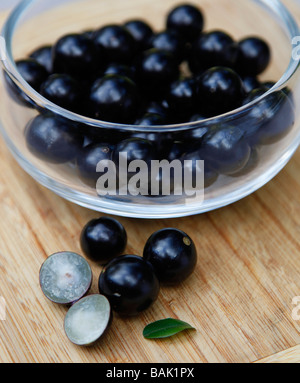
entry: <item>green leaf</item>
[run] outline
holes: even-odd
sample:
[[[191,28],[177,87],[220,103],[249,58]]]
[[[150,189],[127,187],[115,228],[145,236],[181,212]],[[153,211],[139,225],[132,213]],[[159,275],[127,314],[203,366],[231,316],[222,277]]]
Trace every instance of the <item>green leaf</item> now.
[[[196,330],[192,326],[187,323],[177,319],[167,318],[168,319],[159,320],[155,322],[148,325],[144,328],[143,335],[146,339],[154,339],[165,338],[170,337],[183,331],[191,329]]]

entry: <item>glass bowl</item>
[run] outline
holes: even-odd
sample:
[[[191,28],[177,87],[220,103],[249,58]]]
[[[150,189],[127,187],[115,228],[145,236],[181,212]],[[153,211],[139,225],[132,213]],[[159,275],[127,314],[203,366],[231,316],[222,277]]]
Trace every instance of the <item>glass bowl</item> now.
[[[255,100],[237,109],[223,115],[202,120],[171,125],[151,126],[124,125],[100,121],[73,113],[50,102],[29,86],[18,71],[15,62],[27,56],[40,46],[51,45],[63,35],[97,29],[107,24],[122,24],[131,19],[142,19],[148,22],[155,31],[164,30],[167,13],[179,3],[173,0],[113,0],[50,1],[40,0],[24,0],[12,11],[5,24],[2,32],[5,42],[1,47],[2,66],[1,77],[1,100],[0,107],[1,131],[9,148],[18,162],[35,180],[67,200],[96,211],[122,216],[144,218],[166,218],[186,216],[205,212],[225,206],[241,199],[255,191],[271,180],[287,163],[299,145],[300,140],[299,119],[299,59],[295,53],[294,37],[300,35],[298,25],[282,3],[276,0],[202,0],[189,2],[201,8],[205,17],[205,32],[221,28],[238,40],[248,36],[260,36],[268,42],[272,51],[272,60],[270,66],[260,77],[260,81],[273,81],[273,85]],[[170,188],[170,193],[159,189],[157,194],[149,192],[149,184],[132,183],[137,186],[121,193],[119,189],[107,194],[100,192],[93,177],[92,183],[82,176],[77,166],[85,146],[91,143],[105,143],[113,148],[121,142],[134,137],[147,139],[159,154],[150,160],[179,159],[182,173],[191,168],[191,159],[199,161],[199,184],[192,184],[190,190]],[[32,122],[38,123],[40,117],[50,116],[67,125],[72,139],[76,137],[76,147],[70,157],[68,144],[63,149],[67,155],[57,161],[31,149],[26,139],[26,131]],[[159,179],[157,171],[153,178]]]

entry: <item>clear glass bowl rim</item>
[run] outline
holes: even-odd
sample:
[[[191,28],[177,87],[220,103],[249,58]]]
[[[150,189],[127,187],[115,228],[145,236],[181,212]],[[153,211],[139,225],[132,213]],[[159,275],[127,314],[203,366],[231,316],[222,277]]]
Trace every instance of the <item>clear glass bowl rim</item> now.
[[[241,114],[249,110],[272,92],[284,88],[299,69],[300,65],[300,60],[295,60],[292,54],[293,48],[291,43],[291,56],[288,67],[280,79],[276,82],[274,86],[261,96],[250,103],[227,113],[207,119],[199,121],[168,125],[158,125],[154,127],[139,125],[131,125],[112,123],[94,119],[83,116],[62,108],[46,99],[31,87],[23,78],[18,71],[16,65],[12,52],[12,44],[13,36],[19,20],[29,7],[39,0],[22,0],[12,11],[8,17],[3,27],[1,34],[5,41],[5,52],[6,59],[1,61],[5,71],[21,90],[40,107],[75,122],[100,128],[115,129],[127,131],[154,132],[174,132],[184,130],[188,130],[196,128],[200,128],[208,122],[215,123],[236,118]],[[283,3],[279,0],[249,0],[264,6],[271,10],[282,22],[287,31],[292,42],[293,38],[300,35],[300,29],[295,19]]]

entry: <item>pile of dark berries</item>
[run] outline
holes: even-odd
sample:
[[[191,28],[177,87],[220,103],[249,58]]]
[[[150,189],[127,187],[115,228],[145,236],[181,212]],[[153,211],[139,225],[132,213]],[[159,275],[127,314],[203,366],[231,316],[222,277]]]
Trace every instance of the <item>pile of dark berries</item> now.
[[[103,266],[98,281],[99,294],[87,295],[92,283],[92,272],[87,260],[80,255],[70,252],[64,252],[56,253],[48,257],[41,267],[39,276],[41,289],[46,297],[53,302],[70,306],[66,316],[64,328],[69,339],[74,343],[80,345],[87,345],[92,344],[102,336],[112,320],[112,312],[117,313],[122,316],[130,316],[137,315],[147,309],[157,300],[161,284],[174,286],[186,280],[195,269],[197,262],[197,252],[193,240],[181,230],[173,228],[162,229],[152,234],[146,242],[142,256],[124,254],[127,243],[127,232],[121,223],[115,219],[107,217],[102,217],[88,222],[81,232],[80,243],[83,252],[87,258]]]
[[[238,41],[222,30],[205,31],[203,14],[200,9],[187,3],[173,8],[166,17],[165,30],[156,32],[145,20],[132,19],[121,25],[107,25],[95,30],[63,36],[52,46],[41,47],[25,59],[17,62],[18,69],[26,81],[47,99],[62,107],[82,115],[110,123],[133,124],[137,127],[136,131],[123,129],[122,125],[98,127],[65,119],[56,114],[43,111],[7,78],[8,89],[17,101],[38,110],[39,115],[27,123],[25,134],[27,147],[36,157],[53,164],[76,164],[77,174],[80,180],[94,189],[101,174],[96,172],[96,166],[101,160],[117,161],[121,152],[127,152],[128,161],[143,160],[148,164],[152,160],[180,160],[184,165],[186,160],[192,160],[194,164],[186,171],[194,171],[198,160],[205,160],[205,188],[214,184],[220,175],[234,176],[244,174],[251,170],[257,158],[257,148],[262,145],[275,143],[288,133],[294,124],[294,105],[292,92],[288,89],[273,91],[259,101],[257,100],[274,86],[273,82],[261,82],[259,76],[269,65],[271,58],[270,47],[262,38],[250,36]],[[175,131],[155,131],[157,126],[199,121],[192,128]],[[249,104],[258,101],[233,119],[226,121],[211,118]],[[149,126],[149,131],[140,131],[139,126]]]
[[[176,6],[167,16],[165,31],[155,31],[146,21],[137,19],[130,20],[122,25],[106,25],[97,30],[80,33],[74,33],[63,36],[52,46],[44,46],[30,54],[30,58],[17,62],[18,69],[27,82],[47,99],[64,108],[82,115],[114,123],[144,125],[159,125],[188,122],[199,114],[203,118],[215,116],[232,110],[242,106],[245,98],[253,89],[262,86],[257,77],[265,70],[270,62],[271,54],[268,44],[259,37],[249,37],[237,42],[228,34],[222,30],[204,31],[204,18],[200,9],[188,4]],[[155,101],[157,108],[150,108]]]

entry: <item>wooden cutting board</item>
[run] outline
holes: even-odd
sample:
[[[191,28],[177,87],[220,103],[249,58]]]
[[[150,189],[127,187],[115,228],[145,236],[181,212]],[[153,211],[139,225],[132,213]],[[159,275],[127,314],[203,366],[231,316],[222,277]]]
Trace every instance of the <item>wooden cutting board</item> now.
[[[270,183],[249,197],[233,205],[207,214],[181,219],[145,221],[141,220],[120,218],[127,230],[129,239],[126,253],[141,254],[145,241],[156,230],[171,226],[184,230],[194,238],[199,254],[199,261],[196,271],[190,279],[176,288],[162,287],[159,299],[150,309],[138,317],[125,320],[115,315],[111,328],[105,337],[93,348],[80,348],[70,343],[64,334],[63,325],[66,308],[54,305],[45,299],[40,290],[38,278],[39,268],[48,255],[57,251],[68,250],[81,253],[79,245],[79,235],[85,222],[100,215],[65,201],[32,180],[17,164],[0,139],[0,296],[6,301],[6,320],[0,321],[0,362],[201,362],[300,362],[300,321],[293,319],[293,298],[300,295],[300,180],[300,152],[298,151],[286,168]],[[153,321],[168,317],[180,318],[194,326],[197,331],[186,332],[169,339],[154,341],[145,340],[142,335],[144,326]],[[94,278],[91,292],[97,293],[97,281],[101,268],[91,262]],[[300,18],[300,14],[293,1],[289,0],[288,4]],[[7,17],[3,12],[1,19]]]

